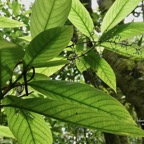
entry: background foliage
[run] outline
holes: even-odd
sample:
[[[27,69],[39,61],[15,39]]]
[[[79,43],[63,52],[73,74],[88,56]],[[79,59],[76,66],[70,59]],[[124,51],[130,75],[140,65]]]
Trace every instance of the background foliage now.
[[[138,6],[143,8],[143,1],[139,4],[140,0],[116,0],[113,5],[104,12],[100,5],[99,12],[93,12],[87,3],[77,0],[52,0],[51,3],[47,0],[36,0],[32,6],[32,10],[25,11],[24,5],[21,5],[19,1],[12,1],[8,0],[7,2],[0,1],[0,9],[2,13],[0,17],[0,82],[1,89],[0,94],[0,107],[1,111],[0,116],[0,142],[3,143],[37,144],[66,143],[115,143],[119,144],[124,143],[143,143],[142,138],[144,135],[137,120],[144,119],[141,108],[141,101],[142,97],[138,95],[138,99],[133,98],[132,92],[134,86],[129,87],[131,98],[129,101],[129,93],[125,89],[127,85],[121,85],[121,81],[119,81],[119,77],[124,73],[124,84],[128,81],[131,85],[135,79],[131,82],[131,76],[135,76],[134,71],[141,72],[142,67],[140,64],[143,59],[143,22],[133,22],[126,24],[122,21],[129,13],[138,14],[134,9]],[[141,80],[138,85],[140,89],[140,82],[143,82],[143,75],[139,75],[137,80]],[[135,68],[135,63],[139,63],[139,67]],[[140,104],[134,104],[133,100]],[[116,76],[118,81],[116,86]],[[117,63],[111,63],[116,60]]]

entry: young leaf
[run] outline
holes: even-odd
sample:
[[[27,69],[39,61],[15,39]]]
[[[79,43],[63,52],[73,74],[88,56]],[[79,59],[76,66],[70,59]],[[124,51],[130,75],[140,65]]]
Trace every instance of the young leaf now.
[[[14,107],[19,107],[24,110],[34,111],[35,112],[66,122],[97,130],[110,133],[121,135],[127,135],[132,136],[143,137],[144,135],[144,131],[137,127],[132,121],[132,118],[130,121],[119,118],[117,119],[115,116],[111,115],[114,112],[112,111],[107,112],[100,109],[98,109],[94,108],[94,105],[96,102],[98,107],[105,107],[109,109],[109,108],[113,106],[116,107],[112,104],[116,104],[114,99],[110,101],[111,96],[107,96],[107,99],[104,99],[103,95],[98,96],[100,97],[99,101],[96,96],[93,100],[90,98],[86,98],[83,92],[79,97],[76,98],[77,102],[72,99],[73,95],[70,95],[73,93],[75,97],[76,96],[76,92],[75,94],[72,88],[72,92],[69,96],[69,100],[66,100],[64,97],[63,100],[59,100],[44,98],[36,98],[22,99],[15,97],[11,97],[9,96],[5,99],[11,99],[12,102],[7,105],[7,106]],[[117,108],[114,110],[118,113],[122,115],[124,114],[125,116],[125,108],[119,105],[118,101],[117,103]],[[64,94],[68,94],[69,92],[65,90],[57,95],[57,89],[58,91],[61,89],[57,88],[56,93],[52,92],[46,95],[51,95],[52,93],[57,96],[60,97],[64,96]],[[82,100],[83,95],[85,98],[79,104],[78,100],[79,98]],[[83,104],[85,103],[90,104],[87,106]],[[87,96],[89,92],[91,93],[91,90],[87,92]],[[68,85],[69,89],[71,88],[70,85]],[[127,117],[129,114],[125,117],[127,120]]]
[[[85,59],[85,60],[96,73],[101,80],[103,81],[116,92],[116,79],[115,74],[112,69],[111,67],[103,58],[97,57],[95,53],[91,53],[83,59]]]
[[[18,21],[5,17],[0,16],[0,28],[12,28],[26,26],[24,24]]]
[[[133,38],[131,37],[136,36],[144,33],[144,22],[133,22],[129,23],[116,26],[105,33],[101,36],[100,41],[104,42],[105,41],[109,40],[110,39],[115,39],[115,41],[120,41],[125,40],[129,38]]]
[[[29,46],[26,50],[26,54],[24,58],[26,65],[32,65],[34,66],[38,64],[39,63],[45,62],[52,59],[53,58],[59,55],[62,50],[67,46],[71,39],[73,32],[73,30],[71,26],[66,26],[68,27],[60,27],[49,29],[45,31],[44,31],[34,38],[31,42]]]
[[[108,30],[109,30],[115,26],[129,14],[131,13],[129,12],[133,12],[132,11],[138,4],[141,0],[116,0],[106,14],[103,20],[101,28],[102,33],[103,33]]]
[[[39,92],[53,99],[63,100],[68,101],[79,103],[79,104],[87,106],[88,108],[92,108],[95,110],[101,111],[109,115],[114,118],[123,120],[123,122],[126,121],[126,122],[131,121],[133,124],[133,120],[132,120],[130,115],[129,114],[126,110],[117,100],[101,91],[95,88],[90,87],[90,86],[78,83],[74,83],[62,81],[53,81],[49,80],[45,81],[44,80],[42,81],[34,81],[29,83],[30,86]]]
[[[41,32],[47,29],[53,28],[55,27],[59,27],[63,26],[65,22],[67,19],[71,6],[71,0],[50,0],[52,1],[46,0],[35,0],[35,2],[32,8],[31,25],[30,27],[31,31],[32,38],[33,38]]]
[[[0,126],[0,137],[3,136],[1,137],[6,137],[15,139],[14,135],[12,133],[9,128],[10,127],[4,126]]]
[[[92,20],[88,12],[84,6],[83,6],[79,0],[72,0],[72,7],[68,17],[69,19],[77,29],[87,36],[90,37],[92,37],[92,34],[94,30],[94,25]]]
[[[10,129],[16,138],[18,142],[18,143],[23,144],[52,144],[52,135],[49,127],[44,120],[41,115],[39,115],[35,113],[30,112],[26,110],[24,110],[20,108],[14,108],[6,107],[8,108],[4,108],[6,115],[7,115],[8,123]],[[9,99],[4,99],[4,104],[10,103],[13,102]],[[21,98],[20,102],[22,100]]]

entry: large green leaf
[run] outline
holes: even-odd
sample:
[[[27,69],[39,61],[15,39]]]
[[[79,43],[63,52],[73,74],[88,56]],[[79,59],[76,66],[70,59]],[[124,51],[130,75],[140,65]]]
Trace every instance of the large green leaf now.
[[[0,84],[1,86],[7,82],[10,78],[12,75],[12,73],[17,63],[23,58],[24,52],[23,50],[16,45],[12,43],[8,42],[5,40],[0,39]]]
[[[24,24],[18,21],[5,17],[0,16],[0,28],[10,28],[19,27],[26,26]]]
[[[115,26],[129,14],[138,4],[141,0],[116,0],[106,14],[103,20],[101,28],[102,33],[103,33],[108,30],[109,30]]]
[[[8,123],[10,129],[18,141],[19,144],[52,144],[52,135],[49,127],[44,120],[41,115],[35,113],[29,112],[29,111],[17,108],[13,108],[7,107],[8,108],[4,108],[6,115],[7,115]],[[11,103],[11,100],[9,99],[4,99],[4,104]]]
[[[110,96],[99,90],[95,88],[90,87],[90,86],[78,83],[74,83],[62,81],[53,81],[49,80],[45,81],[44,80],[42,81],[34,81],[29,83],[30,86],[36,90],[42,93],[50,98],[62,100],[66,100],[75,102],[85,106],[93,108],[96,110],[101,111],[112,116],[114,118],[120,119],[124,121],[131,121],[133,124],[133,122],[130,115],[129,114],[121,104],[116,100]]]
[[[41,32],[47,29],[53,28],[55,27],[59,27],[63,26],[65,22],[67,19],[71,6],[71,0],[39,0],[35,0],[35,2],[32,8],[31,25],[31,30],[32,38],[33,38]]]
[[[0,137],[3,136],[1,137],[6,137],[15,139],[14,135],[12,133],[9,128],[10,127],[4,126],[0,126]]]
[[[68,17],[69,19],[77,29],[87,36],[90,37],[92,37],[92,34],[94,30],[94,25],[89,13],[88,12],[84,6],[83,6],[79,0],[72,0],[72,7]]]
[[[99,57],[97,57],[95,53],[91,52],[88,56],[84,57],[85,61],[86,64],[87,62],[94,71],[95,71],[99,78],[103,81],[116,92],[116,79],[115,74],[111,67],[103,58]]]
[[[128,45],[122,42],[103,42],[105,43],[101,43],[101,47],[102,46],[107,49],[114,52],[129,58],[135,60],[143,60],[144,58],[144,50],[143,48],[139,46],[134,44],[130,45]]]
[[[132,119],[127,119],[127,117],[129,117],[127,113],[124,108],[124,107],[120,106],[118,102],[117,103],[117,109],[115,105],[113,105],[115,102],[114,98],[110,103],[111,96],[106,96],[106,99],[104,99],[103,95],[99,95],[99,98],[92,96],[93,100],[90,98],[86,98],[84,94],[85,93],[80,94],[77,98],[76,97],[77,101],[73,101],[72,96],[76,96],[76,92],[72,89],[72,93],[70,93],[65,89],[63,90],[64,94],[68,94],[69,93],[69,100],[64,99],[58,100],[51,99],[45,98],[35,98],[25,99],[23,100],[19,98],[15,97],[9,97],[7,98],[14,102],[12,102],[8,104],[9,106],[14,107],[18,107],[23,110],[33,111],[62,121],[66,122],[71,123],[89,128],[95,129],[101,131],[116,134],[123,135],[127,135],[140,137],[144,136],[144,131],[137,127],[132,121]],[[97,102],[97,107],[105,107],[109,109],[111,107],[114,111],[114,108],[117,113],[121,115],[125,114],[127,115],[125,118],[128,120],[123,119],[119,118],[117,119],[112,115],[113,111],[109,111],[109,113],[105,112],[98,108],[94,108],[94,106]],[[59,93],[59,95],[56,95],[58,94],[51,92],[55,95],[61,97],[63,96],[63,93]],[[84,101],[78,102],[78,99],[83,100]],[[71,88],[70,85],[68,85],[69,89]],[[84,92],[88,95],[89,92]],[[87,106],[83,103],[87,103],[88,105]],[[57,87],[56,91],[60,89],[58,88]],[[48,95],[51,96],[50,92]]]
[[[49,60],[50,60],[60,54],[61,51],[67,46],[71,39],[73,32],[73,30],[71,26],[67,26],[65,27],[60,27],[49,29],[45,31],[44,31],[37,36],[32,40],[30,44],[26,50],[26,54],[24,58],[26,65],[28,65],[30,64],[34,66],[38,64],[39,63],[43,63]]]
[[[144,33],[144,22],[131,22],[133,23],[129,23],[116,26],[107,32],[102,35],[100,39],[100,41],[106,41],[110,39],[114,39],[116,41],[120,41],[125,40],[129,38],[133,38],[131,37],[136,36]]]

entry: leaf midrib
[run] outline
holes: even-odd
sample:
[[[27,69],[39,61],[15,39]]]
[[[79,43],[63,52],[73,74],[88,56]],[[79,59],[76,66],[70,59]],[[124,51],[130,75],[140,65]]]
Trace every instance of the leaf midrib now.
[[[49,91],[49,92],[57,95],[61,95],[60,96],[65,98],[66,99],[74,101],[80,104],[82,104],[92,108],[97,109],[106,113],[108,113],[115,116],[117,119],[118,117],[124,119],[123,117],[117,115],[110,112],[104,110],[97,107],[92,106],[82,102],[78,101],[77,101],[74,99],[66,97],[65,95],[59,94],[53,91],[45,89],[46,88],[42,87],[44,88],[38,87],[39,88],[42,90]],[[128,113],[123,112],[126,114]],[[35,87],[37,87],[36,85]],[[41,93],[42,93],[42,92],[41,91]]]
[[[47,26],[50,20],[50,18],[52,14],[54,7],[54,6],[56,2],[56,0],[54,0],[52,6],[50,10],[50,14],[49,12],[48,18],[45,25],[44,30],[48,29],[47,28]]]
[[[113,20],[113,21],[110,22],[109,26],[105,29],[103,33],[107,30],[108,30],[111,25],[115,20],[119,14],[120,14],[122,10],[129,1],[127,0],[127,1],[122,7]]]
[[[75,8],[72,7],[72,9],[79,17],[83,23],[83,24],[86,28],[90,36],[91,36],[91,32],[89,30],[87,26],[80,15],[79,14],[75,9]]]

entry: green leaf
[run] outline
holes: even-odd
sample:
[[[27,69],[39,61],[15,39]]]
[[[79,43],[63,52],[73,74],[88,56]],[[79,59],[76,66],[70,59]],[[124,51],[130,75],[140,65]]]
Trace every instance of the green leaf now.
[[[17,139],[18,143],[23,144],[52,144],[52,135],[49,127],[44,120],[41,115],[35,113],[29,112],[29,111],[18,108],[14,108],[6,107],[8,108],[4,108],[5,112],[7,116],[8,122],[9,127],[12,132]],[[4,99],[4,104],[11,103],[12,101],[13,100],[6,98],[8,99]],[[19,100],[22,101],[22,99]]]
[[[50,0],[52,1],[46,0],[35,0],[35,2],[32,8],[31,24],[30,29],[31,27],[31,32],[32,38],[33,38],[41,32],[47,29],[53,28],[55,27],[59,27],[63,26],[65,22],[67,19],[71,6],[71,0]]]
[[[134,45],[134,44],[130,46],[131,45],[126,46],[127,44],[120,42],[117,43],[113,42],[115,43],[111,42],[103,42],[105,43],[101,43],[101,47],[102,46],[107,49],[114,52],[129,58],[129,59],[136,60],[143,60],[144,58],[144,50],[143,48],[138,46],[139,45]]]
[[[78,69],[81,73],[91,67],[91,68],[95,73],[96,71],[96,73],[100,79],[104,82],[116,92],[116,79],[115,74],[110,66],[103,58],[97,57],[98,56],[94,53],[96,52],[92,52],[87,55],[88,56],[80,57],[80,58],[76,60],[76,65]]]
[[[59,56],[59,57],[54,58],[49,61],[44,63],[45,62],[35,64],[35,68],[49,67],[51,67],[63,65],[64,67],[64,65],[69,63],[69,61],[65,59],[64,58]]]
[[[110,8],[106,14],[103,20],[101,28],[102,33],[103,33],[108,30],[109,30],[115,26],[129,14],[132,12],[132,11],[138,4],[141,0],[116,0]]]
[[[32,39],[31,36],[22,36],[24,37],[20,37],[18,38],[26,41],[31,42]]]
[[[27,110],[36,112],[56,119],[66,122],[97,130],[110,133],[121,135],[127,135],[132,136],[143,137],[144,135],[144,131],[137,127],[133,122],[131,118],[128,120],[129,115],[126,111],[124,107],[117,102],[112,97],[108,96],[104,97],[104,95],[94,96],[87,98],[85,96],[87,92],[87,97],[89,95],[88,92],[92,94],[91,91],[86,91],[84,94],[83,91],[78,91],[81,92],[77,95],[77,91],[75,93],[73,88],[71,93],[71,84],[67,82],[67,86],[69,90],[64,89],[61,93],[57,92],[62,88],[58,87],[52,90],[55,90],[55,92],[47,93],[49,96],[54,94],[58,97],[61,97],[69,93],[69,100],[66,100],[65,98],[57,100],[45,98],[34,98],[24,99],[22,100],[16,97],[7,97],[13,101],[13,103],[8,104],[9,106],[14,107],[19,107],[24,110]],[[121,116],[124,114],[127,120],[123,119],[122,120],[119,116],[117,119],[114,115],[111,114],[115,111]],[[102,107],[113,109],[113,110],[108,112],[104,111],[101,110]],[[98,108],[93,107],[97,104]],[[73,97],[75,97],[75,101],[73,101]],[[76,99],[75,95],[79,96]],[[78,99],[82,100],[81,103]],[[83,104],[85,103],[89,104],[87,105]],[[78,88],[79,87],[76,87],[76,91]],[[83,89],[82,87],[81,90]]]
[[[79,0],[72,0],[72,7],[68,17],[69,19],[78,30],[84,34],[89,37],[92,37],[92,34],[94,30],[94,25],[89,13],[88,12],[84,6],[83,6]]]
[[[19,27],[26,26],[24,24],[18,21],[5,17],[0,16],[0,28],[10,28]]]
[[[108,40],[111,39],[115,39],[115,41],[120,41],[125,40],[129,38],[133,38],[131,37],[136,36],[144,33],[143,31],[144,29],[144,22],[132,22],[130,23],[124,24],[116,26],[107,32],[102,35],[100,39],[100,41],[104,41],[103,42]]]
[[[45,62],[52,59],[53,58],[59,55],[62,50],[67,46],[71,39],[73,32],[73,30],[71,26],[66,26],[68,27],[60,27],[54,28],[44,31],[34,38],[31,42],[29,46],[26,50],[26,54],[24,58],[26,65],[30,65],[30,64],[34,66],[38,64],[39,63]]]
[[[98,57],[97,57],[95,53],[91,52],[88,56],[84,57],[85,60],[96,73],[100,79],[104,82],[116,92],[116,77],[114,72],[110,65],[105,61],[105,59]]]
[[[12,75],[14,69],[17,63],[22,59],[24,55],[24,51],[16,45],[12,43],[8,42],[5,40],[0,40],[0,84],[1,86],[5,84],[10,78]]]
[[[91,67],[90,66],[85,60],[84,57],[79,57],[81,58],[76,59],[76,65],[78,69],[81,73]]]
[[[11,138],[15,139],[15,138],[11,131],[10,131],[9,127],[5,126],[0,126],[0,136],[5,137]]]
[[[42,81],[34,81],[29,83],[30,86],[36,90],[49,97],[49,98],[61,100],[70,101],[74,102],[79,103],[82,105],[96,109],[110,115],[114,118],[123,120],[123,122],[126,121],[131,121],[133,124],[133,122],[130,115],[129,114],[125,109],[117,100],[101,91],[95,88],[90,87],[90,86],[78,83],[74,83],[62,81],[53,81],[49,80],[45,81],[44,80]],[[113,105],[112,107],[110,106]]]

